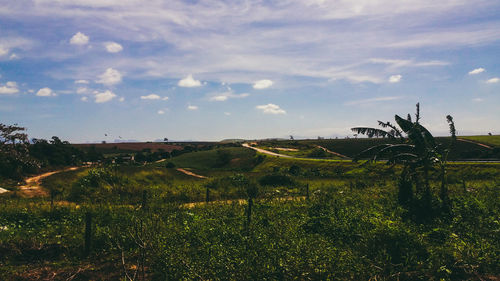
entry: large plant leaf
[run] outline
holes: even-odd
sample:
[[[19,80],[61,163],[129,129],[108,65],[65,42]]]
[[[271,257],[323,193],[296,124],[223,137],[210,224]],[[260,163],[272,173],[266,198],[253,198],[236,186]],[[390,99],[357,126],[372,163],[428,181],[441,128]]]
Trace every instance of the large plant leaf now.
[[[378,123],[381,127],[386,128],[388,127],[391,128],[391,132],[390,132],[394,137],[398,137],[402,139],[404,139],[404,137],[401,130],[394,125],[389,122],[386,122],[378,121]]]
[[[373,160],[380,151],[381,150],[387,147],[393,145],[391,144],[380,144],[382,145],[377,145],[369,148],[361,152],[354,156],[353,161],[358,161],[358,160],[363,158],[367,158],[367,157]]]
[[[366,135],[371,138],[374,137],[384,137],[393,138],[395,137],[386,131],[379,129],[375,128],[363,127],[355,127],[350,129],[352,130],[352,131],[359,134],[362,134]]]

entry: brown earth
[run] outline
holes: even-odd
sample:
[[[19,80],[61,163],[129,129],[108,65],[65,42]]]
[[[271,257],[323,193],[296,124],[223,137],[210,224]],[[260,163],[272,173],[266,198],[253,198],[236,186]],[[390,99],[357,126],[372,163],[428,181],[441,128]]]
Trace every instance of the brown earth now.
[[[25,181],[26,184],[19,187],[19,190],[22,195],[29,198],[43,196],[48,196],[48,194],[47,190],[43,189],[41,186],[41,180],[54,174],[62,172],[76,170],[82,167],[70,167],[70,168],[54,171],[27,178]]]
[[[199,178],[205,179],[208,177],[200,175],[199,175],[192,172],[184,169],[182,168],[177,168],[176,170],[185,174],[188,175]]]
[[[182,150],[184,146],[178,145],[169,144],[161,143],[152,143],[139,142],[135,143],[114,143],[82,144],[73,144],[74,147],[85,149],[89,148],[93,146],[98,150],[103,150],[101,149],[110,150],[117,148],[115,150],[136,151],[141,151],[144,149],[150,149],[154,152],[159,151],[161,148],[165,151],[170,152],[174,150]]]

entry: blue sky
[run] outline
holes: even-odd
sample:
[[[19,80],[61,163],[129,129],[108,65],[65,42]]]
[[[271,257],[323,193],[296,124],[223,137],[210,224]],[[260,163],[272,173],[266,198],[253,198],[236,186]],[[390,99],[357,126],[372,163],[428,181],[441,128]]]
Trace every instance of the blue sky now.
[[[226,138],[305,137],[344,137],[353,133],[348,128],[359,125],[376,126],[376,120],[392,121],[395,114],[413,113],[415,104],[420,101],[423,123],[436,135],[447,135],[446,114],[454,116],[459,135],[500,133],[500,2],[496,0],[418,0],[392,1],[384,0],[220,1],[58,0],[22,0],[14,1],[0,0],[0,123],[27,126],[30,137],[49,138],[54,135],[72,142],[80,142],[122,139],[149,140],[168,138],[179,140],[218,140]]]

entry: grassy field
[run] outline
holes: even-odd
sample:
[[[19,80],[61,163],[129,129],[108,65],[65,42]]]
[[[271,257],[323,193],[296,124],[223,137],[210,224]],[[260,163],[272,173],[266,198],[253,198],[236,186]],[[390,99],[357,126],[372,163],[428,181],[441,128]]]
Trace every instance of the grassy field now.
[[[367,164],[336,160],[290,159],[262,155],[244,147],[229,147],[188,153],[161,162],[142,165],[98,166],[56,174],[43,180],[43,187],[53,191],[54,203],[47,197],[29,199],[7,194],[0,195],[0,280],[42,280],[54,278],[64,280],[124,280],[136,274],[136,280],[444,280],[492,280],[499,276],[500,242],[497,236],[500,229],[500,164],[457,163],[448,165],[446,181],[449,190],[451,212],[442,212],[439,194],[441,181],[439,169],[430,169],[431,207],[416,209],[428,215],[423,219],[415,216],[415,211],[398,204],[398,176],[403,168],[382,163]],[[85,252],[86,217],[89,213],[92,218],[90,253]],[[201,179],[178,172],[176,168],[185,168],[209,177]]]
[[[364,150],[376,145],[387,143],[397,143],[397,141],[393,140],[378,138],[359,138],[357,139],[339,139],[317,140],[309,140],[299,141],[299,143],[322,146],[330,150],[347,156],[352,157]],[[457,141],[453,146],[449,156],[449,160],[483,159],[499,159],[500,157],[499,152],[472,143]],[[436,141],[444,145],[448,145],[451,139],[448,137],[437,137]]]
[[[250,170],[256,165],[256,158],[255,160],[256,153],[252,150],[241,147],[231,147],[229,148],[225,148],[194,152],[181,155],[168,160],[168,162],[174,163],[176,167],[189,168],[203,171],[212,170],[231,170],[235,171],[242,170]]]
[[[486,135],[482,135],[478,136],[469,136],[459,137],[461,138],[474,141],[492,146],[496,147],[500,147],[500,135],[494,135],[490,136]]]

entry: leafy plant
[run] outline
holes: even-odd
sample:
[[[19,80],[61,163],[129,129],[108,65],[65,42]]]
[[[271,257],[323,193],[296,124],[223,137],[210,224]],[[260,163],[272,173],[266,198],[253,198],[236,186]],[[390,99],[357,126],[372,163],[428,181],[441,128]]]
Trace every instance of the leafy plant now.
[[[398,139],[399,143],[388,143],[374,146],[363,151],[354,157],[354,161],[368,157],[372,162],[382,158],[387,160],[387,164],[402,164],[403,168],[398,183],[399,191],[398,198],[400,203],[408,207],[414,203],[418,203],[418,212],[426,216],[431,208],[430,171],[436,166],[440,168],[441,186],[440,196],[443,208],[449,209],[449,201],[445,178],[447,160],[451,147],[456,139],[456,131],[453,119],[449,114],[446,118],[448,122],[452,138],[450,143],[446,148],[442,144],[438,144],[432,135],[425,127],[420,124],[420,109],[418,102],[416,106],[415,122],[409,113],[406,120],[395,114],[395,119],[397,126],[387,122],[377,121],[383,129],[363,127],[353,127],[352,131],[372,137],[380,137],[392,139]],[[414,194],[412,190],[414,185],[416,189]]]

